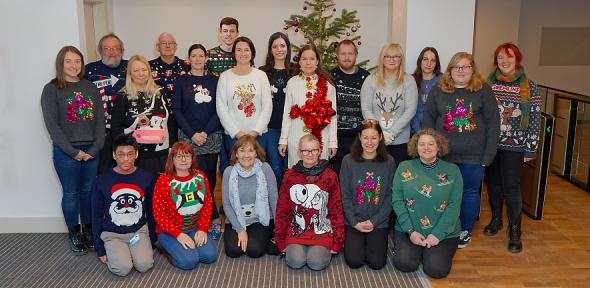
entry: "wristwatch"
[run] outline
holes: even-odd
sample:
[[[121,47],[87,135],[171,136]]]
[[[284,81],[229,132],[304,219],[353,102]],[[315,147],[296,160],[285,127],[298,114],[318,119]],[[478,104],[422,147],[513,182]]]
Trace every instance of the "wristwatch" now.
[[[406,232],[408,236],[411,236],[412,233],[416,231],[412,228],[410,229]]]

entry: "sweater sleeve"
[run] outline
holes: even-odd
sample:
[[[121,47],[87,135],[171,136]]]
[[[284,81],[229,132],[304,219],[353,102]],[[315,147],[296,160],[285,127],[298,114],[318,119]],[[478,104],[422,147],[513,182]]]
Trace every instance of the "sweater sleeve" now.
[[[246,229],[246,227],[241,226],[238,220],[237,214],[242,207],[233,207],[231,198],[231,194],[229,190],[229,180],[233,166],[228,166],[225,170],[223,174],[222,181],[222,199],[224,212],[227,220],[231,224],[233,229],[238,233]],[[235,211],[238,210],[238,212]]]
[[[215,101],[211,104],[213,105],[213,109],[215,112],[209,119],[206,125],[205,126],[204,131],[208,134],[210,134],[218,130],[218,128],[220,125],[220,120],[217,114],[216,109],[217,101]],[[216,88],[218,82],[218,78],[213,76],[211,77],[214,78],[214,79],[212,87],[214,87],[211,89],[216,89],[215,86]],[[215,94],[215,99],[217,99],[217,97]],[[217,91],[213,91],[211,92],[215,92]]]
[[[106,133],[105,128],[104,114],[102,108],[102,103],[101,98],[97,89],[92,83],[88,82],[88,86],[89,86],[92,92],[92,97],[94,104],[95,125],[94,130],[94,141],[92,146],[86,153],[90,154],[91,156],[96,157],[101,149],[103,148]]]
[[[252,72],[256,73],[257,81],[260,85],[260,92],[258,97],[261,97],[261,111],[259,115],[255,125],[252,130],[256,131],[260,135],[266,130],[272,113],[272,96],[269,82],[267,77],[265,73],[257,69],[253,69]]]
[[[347,223],[353,227],[360,222],[355,214],[354,205],[354,197],[353,195],[355,191],[352,191],[350,181],[355,181],[352,179],[351,172],[352,168],[350,164],[352,158],[345,157],[342,162],[340,172],[340,185],[342,201],[343,210]]]
[[[454,170],[455,180],[452,185],[449,195],[449,197],[446,208],[439,219],[435,227],[432,228],[431,233],[441,241],[447,238],[447,236],[453,233],[456,227],[457,219],[459,219],[459,215],[461,207],[463,186],[463,182],[461,174],[458,167],[452,163]]]
[[[397,217],[396,222],[400,224],[402,231],[399,232],[406,232],[414,228],[410,218],[408,210],[407,210],[402,188],[402,178],[401,174],[403,169],[404,164],[402,163],[396,171],[393,182],[392,193],[392,203],[393,209]]]
[[[212,197],[214,197],[213,193],[209,188],[209,180],[203,172],[199,171],[199,175],[204,178],[204,183],[206,191],[205,199],[204,200],[203,207],[198,211],[198,215],[197,226],[198,230],[201,231],[207,232],[211,221],[212,209]]]
[[[276,220],[276,208],[278,195],[276,178],[272,169],[269,164],[265,162],[262,167],[264,174],[266,178],[267,185],[268,199],[271,211],[272,218]]]
[[[182,233],[181,227],[175,225],[173,217],[179,213],[174,208],[169,192],[170,192],[170,177],[165,174],[161,174],[158,179],[154,189],[153,202],[153,211],[155,220],[160,230],[167,233],[176,238]]]
[[[492,163],[496,153],[500,134],[500,118],[496,99],[489,85],[484,84],[482,98],[483,103],[482,107],[484,120],[486,123],[486,135],[484,151],[481,162],[481,165],[488,166]]]
[[[239,129],[235,124],[235,119],[233,119],[232,115],[233,114],[229,112],[230,98],[233,95],[229,95],[229,89],[227,86],[229,81],[227,74],[230,71],[225,71],[227,72],[222,73],[218,82],[216,94],[217,98],[216,103],[216,111],[222,125],[231,138],[235,138],[236,134],[241,131]]]
[[[387,163],[388,167],[387,171],[385,175],[390,175],[384,179],[389,182],[384,183],[385,189],[382,190],[382,198],[383,196],[382,204],[379,209],[378,212],[373,215],[370,219],[374,226],[377,227],[381,223],[387,223],[392,210],[392,206],[388,204],[392,202],[391,184],[392,176],[396,169],[396,165],[394,160],[390,159]]]
[[[180,77],[175,80],[174,89],[172,97],[172,108],[174,116],[176,122],[183,132],[190,139],[195,132],[190,126],[190,125],[184,116],[183,111],[183,106],[185,105],[183,100],[184,87],[181,80],[184,77]]]
[[[327,174],[329,178],[329,184],[330,194],[327,207],[328,207],[328,213],[327,217],[331,222],[333,232],[333,240],[331,250],[335,252],[339,252],[344,244],[344,219],[341,194],[337,176],[335,172],[329,168],[325,168],[330,170]]]
[[[288,227],[289,222],[292,218],[290,205],[289,204],[289,189],[292,184],[292,169],[290,169],[285,172],[278,196],[276,212],[275,225],[275,229],[274,233],[276,246],[280,252],[284,252],[286,248],[286,238]]]
[[[103,195],[101,187],[101,177],[99,177],[96,182],[93,189],[92,194],[91,202],[92,220],[92,226],[93,238],[97,255],[99,257],[106,255],[106,251],[104,245],[104,243],[101,238],[102,228],[102,223],[104,219],[104,202]]]
[[[360,94],[361,110],[364,119],[374,119],[379,120],[379,117],[373,113],[373,108],[374,104],[373,104],[375,89],[376,89],[374,76],[371,75],[365,80],[362,86]]]
[[[424,105],[424,111],[422,121],[422,128],[424,129],[429,128],[436,129],[435,125],[438,114],[436,106],[436,99],[440,93],[440,89],[437,84],[437,86],[433,87],[430,92]]]
[[[282,122],[281,134],[279,138],[279,144],[288,145],[288,139],[291,126],[293,120],[290,118],[289,113],[294,102],[294,93],[296,77],[292,77],[287,83],[285,96],[285,100],[283,113]]]
[[[330,124],[326,127],[328,130],[328,135],[327,148],[338,148],[337,131],[337,114],[334,114],[331,118]],[[332,102],[332,108],[337,112],[337,106],[336,91],[335,87],[328,83],[327,99]]]
[[[401,132],[408,128],[411,120],[412,120],[416,113],[418,98],[418,93],[416,84],[414,78],[406,74],[403,85],[404,108],[403,113],[394,123],[390,131],[392,131],[392,135],[395,139]]]
[[[54,144],[58,146],[63,152],[73,158],[78,154],[80,150],[73,147],[59,125],[59,118],[60,113],[57,99],[58,93],[57,88],[52,84],[47,84],[44,88],[41,97],[41,106],[45,125],[49,133]]]
[[[529,125],[525,133],[526,140],[525,138],[526,143],[524,152],[524,156],[528,158],[535,158],[538,145],[539,138],[541,126],[541,112],[542,99],[538,87],[534,82],[529,80],[529,84],[531,88],[531,93],[530,104],[531,102]]]

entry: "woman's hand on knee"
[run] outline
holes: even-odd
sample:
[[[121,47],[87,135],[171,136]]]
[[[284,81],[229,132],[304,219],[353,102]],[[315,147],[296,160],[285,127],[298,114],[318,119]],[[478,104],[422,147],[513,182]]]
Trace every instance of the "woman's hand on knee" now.
[[[244,230],[238,233],[238,247],[240,247],[244,253],[245,251],[246,253],[248,239],[248,235],[246,231],[247,230]]]
[[[195,247],[195,243],[191,238],[191,237],[184,233],[182,233],[175,239],[186,249],[194,249]]]
[[[432,234],[429,234],[425,240],[424,242],[426,243],[426,247],[429,248],[433,247],[439,244],[439,242],[440,242],[438,238]]]
[[[207,242],[207,233],[199,230],[200,231],[197,231],[194,238],[196,246],[199,247],[206,244]]]
[[[104,264],[106,264],[108,261],[108,259],[106,255],[102,256],[100,256],[98,257],[100,262]]]

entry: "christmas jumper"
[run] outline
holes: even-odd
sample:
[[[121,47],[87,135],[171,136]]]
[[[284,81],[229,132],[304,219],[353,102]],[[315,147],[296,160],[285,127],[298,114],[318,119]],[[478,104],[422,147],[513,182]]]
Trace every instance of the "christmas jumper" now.
[[[340,188],[337,175],[331,168],[325,168],[318,176],[311,176],[292,168],[285,173],[279,194],[275,224],[275,241],[279,251],[284,251],[289,244],[314,245],[322,246],[338,253],[344,244],[344,220]]]
[[[286,86],[289,79],[290,78],[289,71],[285,69],[278,70],[272,67],[267,73],[271,89],[272,97],[272,107],[273,107],[269,123],[268,124],[268,128],[277,129],[281,129],[284,109],[285,97]]]
[[[208,72],[214,75],[219,77],[221,73],[236,66],[236,61],[232,57],[232,53],[230,50],[229,52],[225,51],[219,46],[213,48],[208,51],[208,57],[207,68]]]
[[[152,71],[152,77],[157,85],[163,88],[160,91],[167,103],[167,108],[170,110],[172,106],[172,101],[174,90],[174,84],[176,79],[181,75],[186,74],[190,64],[183,60],[175,56],[175,60],[170,64],[165,62],[159,57],[148,62]]]
[[[331,73],[334,79],[336,85],[337,113],[337,126],[338,134],[344,134],[352,136],[356,135],[356,131],[358,126],[363,119],[360,102],[361,104],[360,95],[362,86],[365,80],[369,76],[369,72],[365,69],[359,68],[352,74],[345,73],[338,66],[332,69]]]
[[[218,78],[210,74],[202,76],[187,75],[180,75],[175,82],[175,87],[173,99],[173,108],[176,120],[181,129],[189,138],[196,133],[204,132],[208,134],[221,130],[221,125],[216,110],[216,93]]]
[[[455,164],[439,159],[435,168],[426,169],[418,158],[402,162],[396,171],[393,182],[393,209],[397,216],[395,230],[404,233],[414,230],[426,237],[431,234],[441,241],[448,238],[457,237],[461,229],[459,216],[462,198],[463,182],[459,168]]]
[[[164,173],[159,176],[155,186],[153,198],[153,212],[156,223],[156,233],[160,233],[164,232],[176,238],[184,231],[188,231],[196,227],[200,231],[207,232],[211,221],[212,205],[212,198],[213,196],[209,190],[209,185],[208,180],[202,171],[198,171],[196,174],[184,177],[177,176],[177,177]]]
[[[307,97],[308,93],[315,94],[317,89],[318,76],[306,77],[301,74],[291,78],[287,84],[286,95],[282,123],[281,134],[278,143],[287,145],[288,155],[288,167],[292,167],[300,160],[298,154],[298,147],[299,139],[306,134],[310,134],[310,130],[306,128],[302,117],[291,118],[290,113],[294,104],[301,108],[309,98]],[[322,151],[320,155],[320,159],[328,159],[329,152],[328,148],[338,148],[337,131],[337,115],[329,117],[330,123],[322,129],[321,134]],[[331,105],[332,109],[336,110],[336,88],[327,82],[327,88],[326,99],[331,101]]]
[[[136,168],[136,171],[130,174],[120,174],[111,169],[106,170],[105,172],[97,177],[95,188],[92,195],[92,219],[93,237],[98,257],[106,255],[106,251],[100,234],[105,231],[121,234],[133,233],[137,231],[145,225],[147,221],[147,213],[151,213],[151,205],[150,201],[154,186],[154,177],[148,172],[140,168]]]
[[[104,142],[105,129],[104,124],[104,114],[100,111],[101,104],[97,89],[88,81],[83,79],[78,82],[68,82],[65,89],[60,90],[53,84],[49,83],[45,85],[41,97],[41,106],[45,125],[54,144],[58,146],[61,150],[72,158],[76,156],[80,150],[73,147],[73,145],[93,145],[85,152],[95,157],[103,146]]]
[[[105,127],[108,129],[111,128],[111,122],[113,106],[117,96],[118,91],[122,89],[125,85],[126,79],[126,73],[128,64],[128,60],[121,60],[119,66],[115,67],[108,67],[100,60],[95,62],[89,63],[85,66],[85,73],[84,78],[93,83],[99,90],[99,94],[102,100],[102,107],[104,114]]]
[[[361,91],[361,108],[364,119],[374,119],[378,120],[386,138],[387,145],[397,145],[407,143],[409,140],[411,127],[410,122],[415,115],[418,99],[418,93],[415,81],[411,75],[405,74],[402,85],[397,85],[394,80],[386,78],[384,88],[377,87],[377,79],[373,73],[364,81]]]
[[[388,154],[385,162],[379,162],[372,160],[364,160],[359,162],[352,158],[350,153],[343,158],[340,174],[340,184],[342,196],[342,200],[346,224],[353,228],[357,223],[370,220],[375,228],[388,228],[389,216],[392,208],[390,205],[392,197],[391,192],[391,185],[396,167],[394,159]]]
[[[147,95],[143,92],[138,92],[138,99],[130,100],[125,89],[122,89],[118,94],[113,111],[112,126],[113,140],[122,134],[130,134],[137,140],[140,157],[148,158],[157,157],[168,153],[169,143],[168,121],[169,113],[163,97],[158,93],[154,95]]]
[[[416,113],[414,117],[411,122],[411,133],[415,133],[422,129],[422,121],[424,112],[424,108],[428,95],[431,90],[439,81],[443,77],[440,75],[435,75],[433,78],[428,80],[424,79],[422,81],[421,86],[419,89],[419,98],[417,104],[417,108]]]
[[[266,74],[253,66],[251,72],[245,75],[237,75],[231,70],[222,73],[219,79],[217,89],[217,102],[216,104],[217,114],[226,133],[234,139],[238,132],[243,132],[256,131],[260,135],[267,132],[267,127],[272,111],[272,102],[270,86]]]
[[[455,163],[468,164],[475,164],[489,166],[495,157],[499,135],[499,126],[500,122],[496,100],[489,86],[484,84],[482,90],[471,92],[464,88],[457,88],[451,93],[443,93],[438,85],[432,89],[427,100],[422,124],[423,128],[434,128],[449,140],[450,153],[445,156],[445,160]]]

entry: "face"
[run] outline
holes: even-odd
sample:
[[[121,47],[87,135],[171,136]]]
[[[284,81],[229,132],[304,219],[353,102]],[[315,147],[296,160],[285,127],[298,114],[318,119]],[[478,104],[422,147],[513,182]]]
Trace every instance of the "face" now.
[[[473,74],[473,67],[468,58],[464,58],[457,62],[457,63],[451,70],[451,75],[453,80],[455,84],[455,87],[460,88],[466,87],[469,83]]]
[[[236,157],[238,161],[238,162],[243,168],[248,169],[252,168],[257,157],[257,155],[256,151],[253,146],[253,145],[248,143],[244,145],[237,149],[236,153]]]
[[[131,74],[132,82],[137,85],[142,86],[146,85],[149,77],[148,68],[145,64],[140,61],[134,61],[131,66]]]
[[[278,38],[273,41],[273,42],[271,46],[271,51],[274,58],[275,62],[280,61],[284,61],[286,57],[288,51],[286,42],[283,38]]]
[[[220,38],[223,44],[230,47],[232,46],[235,40],[238,36],[238,33],[237,28],[235,24],[228,25],[224,24],[222,24],[220,31]]]
[[[101,49],[100,53],[102,61],[104,64],[110,67],[115,67],[119,66],[122,56],[122,49],[120,44],[118,40],[114,37],[110,37],[103,40]]]
[[[300,146],[298,152],[299,156],[303,163],[304,167],[313,167],[319,163],[320,153],[320,146],[319,142],[315,141],[303,141]]]
[[[193,49],[190,54],[189,57],[190,64],[192,69],[199,70],[203,70],[208,58],[207,57],[204,51],[200,49]]]
[[[511,76],[515,74],[516,70],[516,62],[517,62],[512,49],[508,49],[509,53],[508,52],[507,54],[505,50],[500,51],[497,56],[497,59],[498,67],[502,73],[503,74],[507,76]]]
[[[78,54],[71,52],[67,51],[65,55],[63,64],[64,72],[65,79],[68,81],[75,81],[80,80],[78,76],[81,71],[82,67],[82,62],[81,58]]]
[[[343,44],[345,45],[340,45],[338,46],[338,50],[336,55],[338,64],[341,69],[344,70],[349,70],[353,69],[353,68],[356,63],[356,59],[357,55],[355,51],[354,46],[349,44]]]
[[[394,71],[400,70],[399,69],[401,64],[402,56],[400,52],[392,49],[389,49],[384,55],[383,63],[384,67],[385,70]]]
[[[136,149],[132,146],[118,146],[113,153],[113,157],[115,160],[119,169],[123,171],[129,171],[135,168],[134,163],[138,155]]]
[[[252,53],[248,43],[244,42],[238,42],[235,47],[235,51],[236,63],[239,65],[250,65],[250,62],[252,58]]]
[[[418,140],[417,147],[417,151],[419,156],[422,161],[426,163],[430,163],[436,160],[438,151],[439,151],[437,144],[433,136],[429,135],[422,135]]]
[[[299,59],[299,63],[301,71],[304,75],[310,75],[314,74],[316,69],[317,69],[319,62],[317,56],[313,50],[309,49],[304,51],[301,55],[301,59]]]
[[[173,159],[173,163],[176,170],[177,171],[187,171],[191,168],[192,162],[192,154],[188,153],[181,152],[177,154],[176,154]]]
[[[376,152],[379,145],[379,143],[381,139],[381,137],[376,129],[368,128],[370,129],[364,129],[359,136],[362,148],[363,148],[363,152],[366,153],[371,154]]]
[[[423,55],[421,62],[421,67],[423,75],[424,74],[432,74],[436,66],[436,58],[435,54],[431,51],[426,51]]]
[[[177,47],[176,40],[172,35],[168,34],[164,34],[159,37],[157,47],[160,54],[160,55],[165,57],[168,56],[174,56],[176,52]]]

